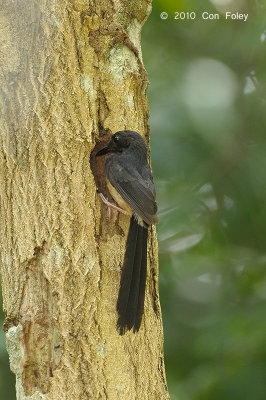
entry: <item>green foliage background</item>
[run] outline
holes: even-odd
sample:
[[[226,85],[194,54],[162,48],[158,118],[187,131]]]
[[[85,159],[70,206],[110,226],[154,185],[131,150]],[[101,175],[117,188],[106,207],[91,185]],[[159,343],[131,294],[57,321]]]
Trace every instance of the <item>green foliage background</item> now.
[[[149,89],[152,163],[160,209],[158,230],[160,257],[160,294],[164,322],[166,369],[171,399],[188,400],[266,400],[266,316],[265,300],[266,296],[265,244],[266,232],[266,165],[265,161],[266,105],[265,79],[266,73],[265,4],[257,2],[250,5],[238,2],[238,11],[249,14],[247,22],[227,20],[209,1],[178,2],[170,0],[158,0],[153,3],[153,11],[144,28],[143,45],[144,62],[151,84]],[[175,11],[194,11],[197,15],[195,20],[174,20]],[[220,20],[203,20],[200,15],[204,11],[220,14]],[[162,20],[160,16],[161,11],[168,12],[168,20]]]
[[[160,222],[158,229],[160,256],[160,289],[165,335],[165,348],[167,379],[172,400],[265,400],[266,352],[265,340],[266,326],[266,276],[265,263],[266,213],[265,209],[266,187],[265,143],[266,123],[266,95],[265,6],[263,2],[232,1],[225,9],[236,6],[238,11],[249,13],[248,22],[225,20],[222,8],[218,11],[211,2],[156,0],[153,4],[153,12],[143,28],[142,43],[144,61],[151,84],[149,89],[152,163],[157,189]],[[3,332],[0,336],[0,399],[15,400],[14,377],[9,371]],[[174,20],[175,11],[197,12],[196,20]],[[220,20],[203,20],[200,15],[204,11],[220,13]],[[168,12],[168,20],[160,19],[161,11]]]

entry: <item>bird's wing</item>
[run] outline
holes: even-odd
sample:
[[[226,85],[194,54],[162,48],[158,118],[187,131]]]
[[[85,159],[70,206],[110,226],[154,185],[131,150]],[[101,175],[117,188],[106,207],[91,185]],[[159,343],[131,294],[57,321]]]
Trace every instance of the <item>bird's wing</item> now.
[[[157,205],[155,199],[155,191],[152,177],[148,163],[137,170],[135,158],[126,157],[126,158],[121,155],[116,155],[114,154],[107,159],[106,164],[106,175],[110,182],[122,197],[144,221],[149,224],[158,222],[158,219],[156,215],[157,209]]]

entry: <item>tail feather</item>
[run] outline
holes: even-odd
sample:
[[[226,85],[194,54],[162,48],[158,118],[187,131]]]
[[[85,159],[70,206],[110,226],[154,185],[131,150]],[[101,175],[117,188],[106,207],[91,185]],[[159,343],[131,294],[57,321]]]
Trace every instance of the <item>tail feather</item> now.
[[[130,330],[133,326],[133,331],[135,332],[139,330],[143,313],[146,281],[147,265],[147,237],[148,229],[139,225],[134,217],[131,217],[130,226],[126,246],[126,250],[123,267],[117,304],[117,309],[119,317],[117,324],[120,334],[124,334],[126,330]]]
[[[147,266],[147,245],[148,229],[146,228],[142,228],[143,230],[143,236],[142,241],[143,245],[142,252],[142,256],[140,274],[139,293],[137,311],[135,323],[133,330],[135,333],[139,330],[141,323],[142,317],[144,310],[145,290],[146,286]]]
[[[143,244],[142,240],[143,236],[143,229],[139,224],[138,229],[137,240],[134,257],[134,264],[132,277],[131,281],[129,297],[127,307],[127,326],[129,330],[134,326],[138,308],[139,297],[140,279],[142,263],[142,254]]]
[[[133,217],[131,218],[129,231],[128,234],[126,247],[126,251],[124,259],[124,265],[122,270],[122,274],[120,282],[120,287],[117,304],[117,309],[118,313],[121,318],[126,314],[127,306],[129,298],[132,276],[134,267],[134,258],[137,241],[138,235],[138,224],[134,223]]]

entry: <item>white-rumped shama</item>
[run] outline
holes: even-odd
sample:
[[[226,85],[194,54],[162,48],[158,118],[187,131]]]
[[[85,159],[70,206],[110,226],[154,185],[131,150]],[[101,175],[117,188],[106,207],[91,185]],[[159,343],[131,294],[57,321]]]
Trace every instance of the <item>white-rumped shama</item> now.
[[[148,230],[149,224],[158,223],[156,198],[153,179],[147,157],[147,145],[141,135],[133,131],[119,131],[113,135],[105,147],[98,152],[95,156],[100,156],[111,153],[107,158],[105,164],[105,170],[108,189],[113,198],[121,208],[131,215],[130,225],[127,240],[117,305],[118,319],[117,326],[121,335],[133,328],[134,333],[138,331],[140,327],[144,308],[145,288],[146,284],[147,264],[147,242]]]

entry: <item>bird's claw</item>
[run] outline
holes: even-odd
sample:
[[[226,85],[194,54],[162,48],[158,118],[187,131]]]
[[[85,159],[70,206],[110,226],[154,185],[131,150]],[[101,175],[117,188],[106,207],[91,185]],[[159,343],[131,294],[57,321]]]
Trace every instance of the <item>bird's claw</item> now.
[[[112,208],[126,215],[130,215],[129,213],[121,208],[110,202],[109,201],[109,200],[105,198],[105,196],[101,193],[100,192],[98,193],[100,197],[103,202],[108,208],[108,217],[110,220],[110,208]]]

